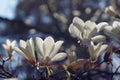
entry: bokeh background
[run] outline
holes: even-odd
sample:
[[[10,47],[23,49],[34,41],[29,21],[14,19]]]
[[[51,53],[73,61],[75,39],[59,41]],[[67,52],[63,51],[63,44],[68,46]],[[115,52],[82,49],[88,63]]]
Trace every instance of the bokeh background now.
[[[68,53],[72,51],[75,51],[78,55],[78,57],[85,58],[86,58],[89,56],[85,48],[81,48],[77,42],[77,39],[72,38],[69,33],[68,30],[68,28],[74,17],[78,17],[84,20],[84,21],[89,20],[91,20],[97,23],[105,21],[106,22],[110,22],[115,18],[113,18],[105,12],[105,8],[110,5],[111,5],[115,8],[116,12],[119,12],[120,4],[120,0],[0,0],[0,55],[4,57],[8,56],[7,55],[5,51],[3,49],[1,45],[4,43],[5,43],[6,39],[10,39],[11,41],[16,40],[18,44],[19,42],[19,40],[22,39],[26,40],[30,38],[31,36],[33,39],[37,36],[44,38],[48,36],[52,36],[55,40],[63,40],[65,41],[63,46],[60,51],[64,51]],[[20,60],[23,58],[20,55],[16,54],[13,57],[13,61],[9,62],[6,63],[8,70],[17,72],[15,74],[22,80],[24,77],[32,75],[33,71],[32,69],[26,68],[28,66]],[[29,75],[26,73],[29,72]],[[24,66],[20,66],[23,65],[24,64]]]

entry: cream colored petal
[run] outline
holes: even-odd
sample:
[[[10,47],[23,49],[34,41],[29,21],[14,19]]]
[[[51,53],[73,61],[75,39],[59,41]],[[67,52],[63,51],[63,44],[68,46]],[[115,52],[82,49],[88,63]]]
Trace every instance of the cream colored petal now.
[[[38,56],[39,60],[43,57],[44,57],[43,44],[43,40],[41,38],[37,37],[36,38],[36,44],[37,54],[39,57]]]
[[[81,33],[83,31],[84,23],[85,22],[81,19],[77,17],[74,17],[73,21],[73,25],[77,27],[80,31]]]
[[[8,46],[5,44],[3,44],[2,47],[6,50],[8,50]]]
[[[114,21],[112,25],[113,27],[114,28],[115,28],[119,27],[120,29],[120,22],[116,21]]]
[[[70,32],[71,36],[77,38],[75,37],[79,38],[80,37],[81,39],[81,35],[80,32],[77,27],[72,24],[71,24],[69,28],[69,34]]]
[[[100,53],[106,50],[108,46],[109,45],[103,44],[105,45],[102,45],[99,51]]]
[[[91,40],[91,43],[89,47],[88,45],[88,50],[91,58],[94,54],[95,49],[94,48],[94,44]]]
[[[91,55],[91,60],[95,62],[98,58],[101,52],[100,51],[102,45],[102,41],[101,43],[99,43],[96,45],[94,47],[95,50],[92,56]]]
[[[91,31],[90,32],[88,35],[88,38],[90,38],[96,35],[97,32],[97,28],[95,28]]]
[[[19,49],[20,48],[15,47],[14,50],[21,55],[26,59],[29,60],[29,59],[25,53],[22,53],[24,52]]]
[[[34,47],[34,43],[32,38],[31,37],[28,41],[28,43],[31,49],[31,50],[33,54],[35,50]],[[34,53],[33,55],[35,55]]]
[[[91,40],[96,43],[103,42],[107,41],[106,40],[106,37],[102,35],[98,35],[93,37],[92,36]]]
[[[104,31],[103,29],[104,34],[108,35],[109,36],[113,35],[112,34],[112,32],[113,28],[111,26],[108,26],[104,27]]]
[[[45,58],[49,56],[52,51],[54,47],[54,39],[50,36],[46,38],[43,43],[43,48],[45,56]]]
[[[26,46],[26,42],[24,40],[20,40],[20,47],[25,48]]]
[[[27,41],[27,45],[25,49],[26,50],[24,50],[26,55],[29,56],[30,60],[34,61],[35,63],[36,61],[34,50],[33,45],[34,47],[32,40],[32,38],[30,42],[30,40]]]
[[[9,47],[11,43],[10,40],[7,39],[6,42],[6,43]]]
[[[103,30],[105,26],[108,26],[108,23],[106,22],[102,22],[97,25],[97,30],[98,32]]]
[[[59,53],[57,54],[50,60],[54,63],[60,62],[66,59],[67,58],[67,54],[65,53]]]
[[[92,31],[95,27],[96,29],[96,23],[89,20],[85,22],[85,24],[84,29],[85,29],[89,31]]]
[[[120,32],[120,22],[116,21],[114,21],[113,24],[113,30],[112,31],[117,34],[119,34]]]
[[[54,46],[54,48],[50,55],[50,59],[51,58],[58,52],[64,41],[57,41]]]
[[[15,39],[11,44],[12,48],[15,47],[16,43]]]
[[[95,23],[90,21],[91,20],[89,20],[85,22],[84,30],[83,34],[83,38],[87,39],[88,38],[92,36],[94,31],[96,30],[93,30],[96,28],[96,24]],[[97,29],[96,31],[97,32]],[[92,31],[93,31],[93,32],[92,33]]]
[[[84,29],[82,37],[82,39],[88,39],[88,33],[89,35],[88,30]]]

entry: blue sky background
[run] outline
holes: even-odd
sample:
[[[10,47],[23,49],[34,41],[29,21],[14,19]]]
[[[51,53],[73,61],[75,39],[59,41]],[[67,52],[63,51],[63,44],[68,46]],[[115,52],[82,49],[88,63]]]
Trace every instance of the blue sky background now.
[[[1,17],[10,19],[14,19],[15,15],[16,4],[17,5],[18,4],[18,0],[0,0],[0,15]]]

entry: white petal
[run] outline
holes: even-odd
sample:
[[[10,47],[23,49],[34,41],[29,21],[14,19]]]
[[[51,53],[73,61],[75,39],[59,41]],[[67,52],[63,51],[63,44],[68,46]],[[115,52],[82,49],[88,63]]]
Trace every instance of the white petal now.
[[[45,58],[49,56],[52,51],[54,47],[53,48],[54,44],[54,39],[53,38],[49,36],[49,37],[46,38],[43,43],[43,49],[45,54]]]
[[[97,25],[98,32],[103,30],[105,26],[108,26],[108,23],[106,22],[102,22]]]
[[[26,42],[24,40],[20,40],[20,47],[25,48],[26,46]]]
[[[6,51],[7,47],[4,43],[2,46]]]
[[[87,30],[91,30],[90,31],[94,29],[95,27],[96,29],[96,23],[89,20],[85,22],[85,26],[83,27]]]
[[[54,48],[51,54],[50,53],[50,58],[51,58],[58,52],[64,41],[57,41],[54,46]]]
[[[81,39],[81,35],[80,32],[77,27],[72,24],[71,24],[69,28],[69,33],[70,31],[71,36],[77,38],[75,37],[79,38],[80,37]]]
[[[27,41],[27,45],[24,51],[26,51],[24,53],[33,61],[35,62],[36,60],[34,50],[33,45],[34,47],[33,41],[32,43],[32,38],[30,42],[30,40]]]
[[[31,37],[28,41],[28,43],[31,48],[32,53],[35,53],[34,52],[34,43],[32,38]],[[34,55],[35,54],[33,54],[33,55]]]
[[[59,53],[55,55],[51,60],[53,63],[60,62],[66,59],[67,55],[66,53]]]
[[[105,45],[102,45],[99,51],[100,53],[106,50],[108,46],[109,45],[103,44]]]
[[[16,41],[14,40],[11,44],[12,48],[16,45]]]
[[[77,17],[74,17],[73,21],[73,25],[77,27],[80,31],[81,33],[83,31],[84,23],[85,22],[81,19]]]
[[[26,59],[29,60],[29,58],[25,55],[27,54],[22,53],[24,52],[19,49],[20,48],[15,47],[14,50],[21,55]]]
[[[9,47],[11,43],[10,40],[7,39],[6,42],[6,43]]]
[[[95,54],[93,54],[95,50],[94,49],[94,44],[91,40],[91,43],[89,47],[88,48],[89,53],[92,58],[93,55]]]
[[[105,27],[104,28],[104,32],[106,35],[111,36],[113,28],[111,26],[107,26]]]
[[[38,58],[40,61],[41,57],[44,57],[43,44],[43,40],[41,38],[37,37],[36,38],[36,48],[38,52],[37,53],[39,57]]]
[[[91,20],[89,20],[85,22],[84,31],[84,35],[83,33],[84,37],[89,38],[91,38],[94,34],[95,36],[95,34],[97,31],[96,24],[95,23],[90,21]]]
[[[97,32],[97,28],[95,28],[88,34],[88,38],[90,38],[94,36]]]
[[[106,40],[106,37],[102,35],[98,35],[93,37],[92,36],[91,40],[96,43],[103,42],[107,41]]]

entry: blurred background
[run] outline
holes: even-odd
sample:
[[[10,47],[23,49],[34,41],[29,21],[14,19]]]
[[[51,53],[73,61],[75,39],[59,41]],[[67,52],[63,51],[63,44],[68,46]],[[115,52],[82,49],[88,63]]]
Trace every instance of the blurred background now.
[[[87,53],[87,51],[85,52],[85,48],[81,48],[77,42],[77,39],[72,38],[69,33],[68,30],[69,25],[71,24],[72,20],[74,17],[78,17],[84,20],[84,21],[89,20],[91,20],[97,23],[105,21],[108,22],[112,21],[113,19],[111,16],[106,13],[105,12],[105,8],[110,5],[112,5],[115,9],[118,13],[119,12],[120,4],[120,0],[0,0],[0,52],[1,50],[0,55],[5,56],[6,56],[5,52],[3,49],[1,45],[4,43],[5,43],[6,39],[10,39],[11,41],[16,40],[17,40],[18,43],[20,39],[24,39],[25,40],[31,37],[33,37],[33,39],[37,36],[44,38],[47,36],[51,36],[55,38],[55,40],[63,40],[65,41],[63,46],[61,50],[70,53],[68,52],[74,51],[78,54],[80,54],[78,56],[82,58],[86,58],[90,55],[86,55]],[[22,63],[22,62],[18,60],[23,57],[16,55],[15,53],[14,58],[16,62],[17,63],[12,63],[11,61],[10,68],[11,70],[11,66],[15,71],[15,69],[17,65]],[[82,54],[83,51],[85,54]]]

